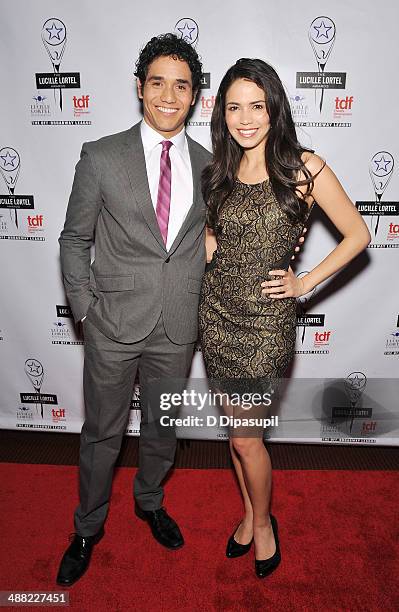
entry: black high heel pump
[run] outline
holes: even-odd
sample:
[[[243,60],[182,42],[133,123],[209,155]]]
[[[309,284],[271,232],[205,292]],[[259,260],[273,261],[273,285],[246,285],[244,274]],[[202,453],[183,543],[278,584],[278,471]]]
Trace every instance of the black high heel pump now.
[[[230,537],[227,543],[226,552],[226,556],[229,558],[234,558],[239,557],[249,552],[253,541],[253,537],[248,544],[241,544],[237,542],[234,538],[236,532],[241,523],[236,527],[233,533]]]

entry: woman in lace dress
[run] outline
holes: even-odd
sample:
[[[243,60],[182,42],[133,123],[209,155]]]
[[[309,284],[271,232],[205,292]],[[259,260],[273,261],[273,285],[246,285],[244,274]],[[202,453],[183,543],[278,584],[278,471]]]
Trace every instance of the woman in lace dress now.
[[[240,59],[224,76],[216,97],[211,126],[214,158],[203,174],[203,194],[208,206],[207,239],[208,267],[203,279],[199,316],[201,344],[208,376],[221,391],[242,393],[249,391],[256,393],[270,389],[270,380],[282,378],[294,354],[296,331],[296,299],[338,271],[367,246],[370,236],[365,223],[332,171],[319,157],[299,144],[285,91],[277,74],[271,66],[258,59]],[[228,557],[238,557],[248,552],[254,540],[256,575],[265,577],[278,566],[281,557],[275,516],[269,514],[271,486],[271,466],[269,456],[263,442],[263,430],[250,432],[248,428],[230,436],[230,449],[244,504],[244,514],[242,520],[229,539],[226,553]],[[315,202],[321,207],[344,237],[337,247],[309,273],[298,280],[289,266],[295,246]],[[253,416],[263,413],[261,407],[251,406]],[[223,407],[227,414],[232,414],[228,400]]]

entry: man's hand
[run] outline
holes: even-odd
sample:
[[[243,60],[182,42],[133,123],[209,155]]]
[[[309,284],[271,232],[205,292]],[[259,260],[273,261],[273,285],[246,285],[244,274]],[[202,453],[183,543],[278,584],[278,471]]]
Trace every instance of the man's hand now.
[[[287,270],[271,270],[268,275],[278,276],[278,280],[265,281],[261,283],[263,295],[267,295],[271,298],[278,299],[283,299],[289,297],[293,297],[297,298],[306,293],[302,278],[296,277],[290,266]]]
[[[295,247],[295,253],[298,253],[300,251],[301,245],[305,242],[305,238],[304,235],[307,231],[307,229],[308,228],[304,227],[302,234],[298,240],[299,245]],[[291,260],[295,260],[295,256],[294,254],[291,258]]]

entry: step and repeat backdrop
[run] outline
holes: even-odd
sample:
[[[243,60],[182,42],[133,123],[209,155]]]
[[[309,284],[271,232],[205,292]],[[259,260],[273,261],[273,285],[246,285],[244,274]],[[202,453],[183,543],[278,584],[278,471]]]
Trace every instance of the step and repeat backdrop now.
[[[79,432],[85,415],[82,394],[83,339],[73,323],[61,282],[58,240],[82,143],[126,129],[140,119],[133,68],[140,49],[155,33],[174,32],[195,46],[202,58],[204,71],[198,102],[187,126],[191,136],[210,149],[209,125],[217,87],[226,69],[240,57],[259,57],[273,64],[284,82],[301,143],[314,148],[334,170],[369,227],[373,240],[366,251],[341,273],[298,300],[297,345],[295,361],[279,407],[279,427],[270,427],[270,440],[360,444],[399,444],[398,372],[399,344],[399,290],[397,277],[399,246],[399,163],[397,105],[399,88],[396,76],[399,52],[396,42],[399,9],[396,0],[335,2],[310,0],[305,3],[252,0],[244,5],[238,0],[223,3],[174,1],[172,5],[150,0],[143,4],[120,0],[112,5],[104,0],[40,0],[34,3],[1,0],[0,195],[1,308],[0,313],[0,428],[71,432]],[[321,212],[314,210],[306,244],[294,267],[297,275],[304,275],[333,249],[340,237]],[[226,429],[218,426],[179,428],[180,437],[226,438]],[[127,434],[139,435],[140,387],[132,382],[132,401]],[[196,385],[207,387],[200,346],[196,347],[191,376]]]

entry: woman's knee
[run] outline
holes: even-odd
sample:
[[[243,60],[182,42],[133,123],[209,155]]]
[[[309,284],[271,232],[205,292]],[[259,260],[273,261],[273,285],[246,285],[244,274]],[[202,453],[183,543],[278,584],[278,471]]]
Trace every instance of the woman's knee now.
[[[259,438],[232,437],[231,436],[230,441],[231,446],[239,455],[243,456],[250,455],[258,450],[263,443]]]

